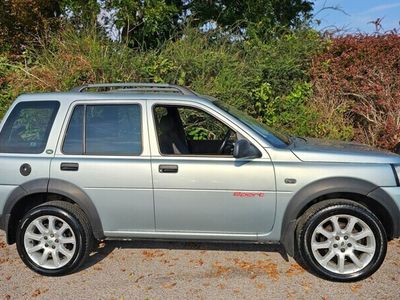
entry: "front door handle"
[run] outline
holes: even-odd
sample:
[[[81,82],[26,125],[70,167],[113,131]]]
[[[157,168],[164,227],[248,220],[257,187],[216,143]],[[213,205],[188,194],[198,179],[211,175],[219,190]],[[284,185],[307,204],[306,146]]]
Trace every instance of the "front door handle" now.
[[[176,165],[159,165],[159,172],[162,173],[177,173],[178,171],[178,166]]]
[[[79,169],[79,164],[77,163],[63,162],[65,163],[61,163],[60,168],[63,171],[78,171]]]

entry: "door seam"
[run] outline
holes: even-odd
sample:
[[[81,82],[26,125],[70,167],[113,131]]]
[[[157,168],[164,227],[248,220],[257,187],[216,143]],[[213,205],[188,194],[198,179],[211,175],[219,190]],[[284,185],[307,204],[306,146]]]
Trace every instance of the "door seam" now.
[[[150,161],[151,181],[152,190],[153,210],[153,217],[154,227],[154,231],[157,231],[156,214],[155,192],[154,183],[153,166],[153,162],[152,149],[150,133],[149,120],[149,112],[148,107],[149,103],[146,102],[145,109],[146,123],[148,139],[148,144],[150,157]],[[151,111],[150,109],[150,113],[151,115]]]

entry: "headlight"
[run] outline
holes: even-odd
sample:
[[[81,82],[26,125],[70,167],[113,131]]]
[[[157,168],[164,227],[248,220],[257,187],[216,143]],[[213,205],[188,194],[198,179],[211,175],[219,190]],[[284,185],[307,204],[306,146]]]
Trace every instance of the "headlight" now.
[[[393,170],[397,186],[400,186],[400,180],[399,182],[400,174],[400,165],[391,165],[391,166]]]

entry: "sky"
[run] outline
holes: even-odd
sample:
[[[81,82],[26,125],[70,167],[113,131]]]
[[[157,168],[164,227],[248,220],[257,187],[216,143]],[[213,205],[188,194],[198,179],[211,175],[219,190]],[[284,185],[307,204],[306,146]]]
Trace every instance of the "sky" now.
[[[328,29],[341,28],[350,33],[362,32],[371,33],[375,32],[375,25],[368,23],[382,17],[383,19],[381,23],[384,32],[395,28],[400,29],[399,20],[400,22],[400,1],[388,0],[314,0],[314,10],[315,18],[321,21],[320,25],[314,24],[314,27],[318,29]],[[337,7],[339,10],[328,9],[320,10],[324,7]]]

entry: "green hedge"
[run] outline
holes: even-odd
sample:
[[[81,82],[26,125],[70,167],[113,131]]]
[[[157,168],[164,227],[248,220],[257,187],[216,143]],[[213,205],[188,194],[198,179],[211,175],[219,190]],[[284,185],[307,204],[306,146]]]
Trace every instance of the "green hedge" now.
[[[173,83],[188,86],[198,92],[216,97],[245,111],[269,125],[280,128],[296,135],[349,138],[353,135],[346,124],[326,123],[320,110],[313,100],[313,88],[309,72],[313,57],[325,51],[330,43],[312,29],[301,29],[289,32],[266,42],[256,39],[242,40],[224,32],[211,32],[205,33],[189,27],[180,39],[172,39],[156,50],[138,50],[132,49],[123,44],[114,43],[103,37],[94,30],[78,33],[74,30],[67,29],[55,36],[38,48],[27,50],[17,63],[12,61],[4,54],[0,57],[1,111],[2,115],[17,95],[25,92],[48,91],[64,91],[82,83],[119,82],[139,81],[144,82],[160,82]],[[338,132],[347,134],[337,135]]]

